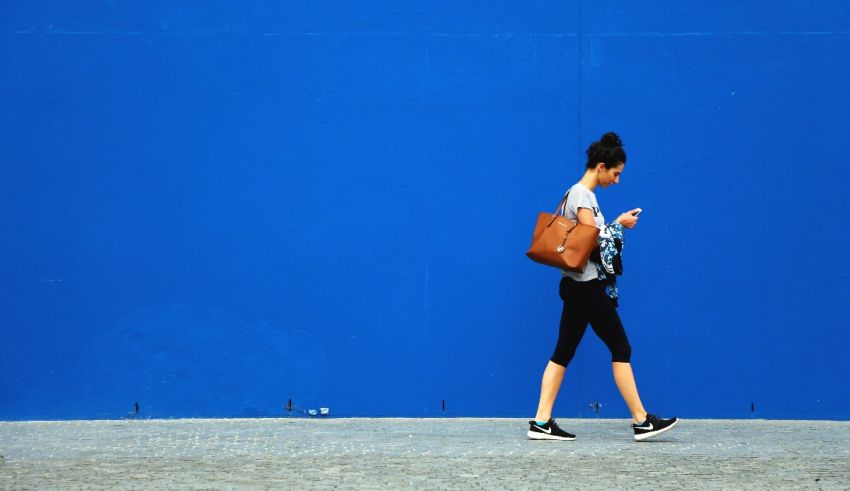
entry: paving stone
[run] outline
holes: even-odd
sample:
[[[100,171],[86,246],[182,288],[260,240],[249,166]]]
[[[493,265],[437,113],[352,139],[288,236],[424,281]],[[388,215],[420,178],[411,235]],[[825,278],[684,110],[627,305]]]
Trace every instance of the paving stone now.
[[[579,436],[572,442],[529,441],[525,437],[526,419],[453,418],[449,419],[349,418],[343,419],[228,419],[14,422],[0,422],[0,489],[264,489],[294,487],[313,489],[550,489],[558,487],[654,489],[753,489],[760,488],[850,489],[850,421],[682,420],[677,427],[656,439],[635,443],[628,421],[611,419],[558,420],[561,426]]]

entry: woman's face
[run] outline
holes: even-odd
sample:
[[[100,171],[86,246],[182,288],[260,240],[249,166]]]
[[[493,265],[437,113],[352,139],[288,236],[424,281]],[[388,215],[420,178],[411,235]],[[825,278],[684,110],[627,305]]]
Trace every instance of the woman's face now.
[[[624,163],[621,163],[616,167],[610,169],[606,168],[604,164],[600,162],[597,166],[599,185],[604,188],[614,184],[618,184],[620,176],[624,169]]]

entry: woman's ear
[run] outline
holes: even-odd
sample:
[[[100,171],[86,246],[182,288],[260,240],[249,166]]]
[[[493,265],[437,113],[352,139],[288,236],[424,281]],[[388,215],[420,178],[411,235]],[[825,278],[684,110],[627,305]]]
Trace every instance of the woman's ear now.
[[[598,164],[597,162],[595,169],[598,171],[604,171],[605,169],[605,165],[603,162],[599,162]]]

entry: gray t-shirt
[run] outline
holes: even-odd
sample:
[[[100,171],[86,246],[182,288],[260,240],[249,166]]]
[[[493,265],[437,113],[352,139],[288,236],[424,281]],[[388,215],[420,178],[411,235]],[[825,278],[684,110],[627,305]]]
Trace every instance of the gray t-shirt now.
[[[577,183],[570,188],[568,198],[564,210],[565,217],[570,220],[578,221],[577,214],[579,208],[588,208],[593,214],[597,228],[605,225],[605,221],[597,201],[595,194],[589,189],[580,183]],[[598,278],[598,275],[595,263],[588,261],[582,273],[567,271],[563,271],[563,275],[571,278],[577,281],[588,281]]]

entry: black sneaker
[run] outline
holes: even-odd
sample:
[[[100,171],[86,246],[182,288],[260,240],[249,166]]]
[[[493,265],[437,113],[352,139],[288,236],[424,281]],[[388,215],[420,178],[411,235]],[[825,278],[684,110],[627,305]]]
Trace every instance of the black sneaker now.
[[[640,441],[644,440],[672,429],[678,422],[678,418],[674,417],[669,419],[663,419],[651,414],[647,414],[646,419],[642,424],[631,424],[635,434],[634,436],[635,440]]]
[[[550,418],[547,423],[541,426],[534,421],[529,421],[530,427],[527,433],[528,439],[539,440],[553,440],[570,441],[575,440],[576,436],[561,429],[557,424],[553,418]]]

